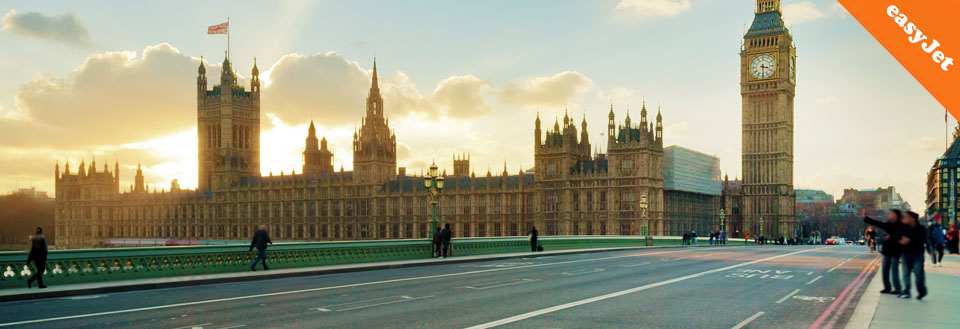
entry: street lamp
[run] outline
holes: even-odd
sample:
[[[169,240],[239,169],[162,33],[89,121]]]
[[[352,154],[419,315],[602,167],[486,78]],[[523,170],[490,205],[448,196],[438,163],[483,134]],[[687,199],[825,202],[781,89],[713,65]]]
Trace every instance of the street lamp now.
[[[725,210],[723,209],[721,209],[719,215],[720,220],[720,224],[721,228],[720,227],[721,233],[724,232],[725,232]]]
[[[432,212],[432,219],[430,223],[430,228],[427,236],[432,239],[434,233],[438,227],[437,212],[437,206],[440,193],[444,187],[444,177],[438,175],[438,168],[435,162],[429,167],[428,175],[424,179],[424,186],[427,190],[431,198]]]
[[[763,234],[763,220],[762,215],[759,220],[759,234],[762,238]]]
[[[642,219],[641,233],[644,237],[648,236],[648,227],[647,218],[648,204],[646,195],[641,195],[640,204]]]

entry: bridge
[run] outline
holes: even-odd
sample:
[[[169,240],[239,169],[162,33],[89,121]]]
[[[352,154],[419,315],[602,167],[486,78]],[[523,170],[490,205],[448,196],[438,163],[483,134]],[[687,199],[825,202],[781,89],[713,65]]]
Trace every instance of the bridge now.
[[[0,253],[3,275],[0,285],[0,327],[47,328],[231,328],[332,327],[355,328],[485,328],[578,327],[791,328],[842,327],[863,317],[857,307],[879,260],[862,247],[747,245],[740,239],[723,246],[709,246],[702,237],[698,246],[682,246],[678,237],[567,236],[540,238],[545,252],[529,253],[529,242],[524,237],[454,239],[453,258],[431,260],[429,241],[403,240],[275,244],[268,251],[271,271],[249,272],[249,264],[254,256],[245,246],[205,246],[64,250],[51,251],[46,279],[51,288],[27,290],[23,281],[30,268],[23,269],[24,252]]]

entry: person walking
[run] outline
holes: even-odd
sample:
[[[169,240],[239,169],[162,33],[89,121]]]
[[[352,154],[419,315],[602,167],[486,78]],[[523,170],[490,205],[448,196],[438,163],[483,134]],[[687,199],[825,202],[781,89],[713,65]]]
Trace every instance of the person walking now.
[[[693,245],[698,245],[697,236],[697,234],[695,230],[692,230],[691,233],[691,239],[693,243]]]
[[[437,227],[437,228],[433,235],[432,240],[432,257],[435,258],[439,258],[441,255],[441,228]]]
[[[873,253],[876,249],[876,233],[873,228],[873,226],[868,226],[864,234],[865,237],[867,241],[868,246],[869,244],[870,253]]]
[[[690,237],[688,232],[684,232],[682,236],[682,245],[688,245],[689,243],[689,239]]]
[[[32,288],[32,281],[38,281],[38,288],[42,289],[47,287],[43,282],[43,278],[42,276],[45,271],[48,252],[47,244],[41,227],[37,227],[35,235],[31,236],[31,246],[26,263],[28,264],[32,261],[36,267],[36,271],[27,281],[28,288]]]
[[[880,222],[866,215],[864,210],[861,211],[862,216],[865,223],[881,228],[887,233],[880,252],[883,257],[881,270],[883,287],[880,293],[888,293],[898,295],[901,293],[901,288],[899,274],[899,269],[901,253],[901,246],[899,243],[902,229],[901,226],[902,213],[897,209],[891,209],[888,215],[888,222]],[[891,282],[893,289],[891,291]]]
[[[942,225],[941,227],[942,218],[939,214],[935,214],[928,229],[929,245],[929,251],[931,255],[933,266],[938,266],[942,267],[942,259],[944,255],[944,248],[946,244],[946,239]]]
[[[744,238],[744,245],[747,245],[750,238],[750,234],[747,232],[746,231]]]
[[[714,240],[715,234],[714,232],[710,232],[709,237],[708,245],[712,245],[714,244]]]
[[[267,231],[268,229],[266,225],[261,225],[258,230],[253,236],[249,250],[252,251],[256,247],[258,253],[257,257],[251,265],[249,270],[254,271],[257,264],[262,261],[263,270],[269,270],[267,263],[266,252],[267,244],[272,244]]]
[[[531,246],[531,251],[536,253],[537,249],[538,232],[534,225],[532,227],[529,233],[529,239]]]
[[[727,235],[726,231],[722,231],[721,233],[720,231],[721,245],[726,245],[727,243]]]
[[[946,237],[947,239],[947,248],[951,254],[956,254],[960,253],[958,246],[960,243],[960,232],[955,224],[951,224],[948,229]]]
[[[924,260],[925,246],[927,242],[927,230],[919,221],[919,215],[911,211],[907,211],[903,218],[902,232],[899,243],[903,246],[902,250],[903,264],[903,278],[904,288],[899,298],[910,298],[911,280],[910,281],[911,274],[915,274],[915,280],[918,294],[916,299],[921,300],[927,295],[927,290],[925,284],[925,275],[923,266]]]
[[[446,223],[443,230],[440,232],[442,247],[442,253],[441,258],[446,258],[450,254],[450,250],[452,234],[449,223]]]

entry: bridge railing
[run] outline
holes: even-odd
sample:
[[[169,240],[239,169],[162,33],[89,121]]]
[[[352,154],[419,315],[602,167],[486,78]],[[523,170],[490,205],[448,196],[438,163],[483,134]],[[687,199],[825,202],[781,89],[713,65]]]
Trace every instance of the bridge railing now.
[[[225,245],[210,246],[189,246],[56,250],[50,250],[44,275],[45,283],[54,284],[108,281],[188,275],[247,271],[257,253],[248,251],[249,246]],[[423,239],[411,240],[388,240],[288,243],[281,243],[270,246],[267,253],[268,263],[271,268],[289,268],[430,258],[431,254],[431,242]],[[641,246],[648,245],[646,238],[634,236],[543,236],[537,240],[544,250],[560,250]],[[495,238],[458,238],[452,240],[452,255],[459,256],[522,252],[530,252],[530,243],[526,237],[499,237]],[[0,288],[22,287],[26,279],[33,275],[35,268],[25,264],[27,252],[0,252]],[[655,237],[649,242],[653,245],[680,245],[680,237]]]

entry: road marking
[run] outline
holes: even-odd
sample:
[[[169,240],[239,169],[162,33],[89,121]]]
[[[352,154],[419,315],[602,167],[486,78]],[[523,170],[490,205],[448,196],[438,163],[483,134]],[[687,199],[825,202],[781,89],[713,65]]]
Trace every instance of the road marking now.
[[[822,303],[824,303],[831,300],[835,300],[835,297],[826,297],[806,296],[794,296],[793,299],[797,299],[805,301],[816,301]]]
[[[453,273],[396,279],[349,284],[337,286],[322,287],[251,295],[171,304],[120,310],[55,317],[39,319],[0,323],[0,327],[4,327],[82,318],[138,312],[197,305],[259,298],[337,289],[401,282],[431,279],[485,273],[519,269],[586,262],[633,257],[640,257],[659,254],[690,251],[693,249],[684,249],[658,252],[632,253],[625,255],[547,263],[503,268],[499,268]]]
[[[848,259],[843,261],[834,267],[832,268],[827,271],[828,273],[832,272],[838,268],[842,266],[850,260],[853,258],[848,258]]]
[[[809,285],[817,281],[822,278],[822,274],[821,276],[818,276],[813,279],[807,283],[805,284]]]
[[[629,264],[619,265],[622,267],[632,267],[645,265],[649,265],[651,263],[649,262],[640,262],[642,263],[633,264]]]
[[[106,295],[88,295],[84,296],[78,296],[64,297],[61,299],[74,300],[81,300],[94,299],[99,298],[106,297]]]
[[[513,279],[509,280],[480,284],[472,286],[464,286],[463,288],[473,289],[478,290],[482,290],[512,285],[517,284],[539,281],[539,279]]]
[[[197,328],[202,328],[202,327],[207,325],[211,325],[213,323],[202,323],[204,324],[200,324],[187,326],[175,328],[172,329],[180,329]]]
[[[344,303],[318,307],[312,309],[317,311],[326,312],[334,311],[338,312],[354,310],[367,308],[403,302],[429,298],[434,297],[434,296],[413,297],[405,295],[401,295],[399,296],[394,296]]]
[[[780,304],[799,292],[800,292],[800,289],[797,289],[782,298],[776,302],[776,304]]]
[[[568,303],[555,306],[510,317],[470,327],[467,329],[481,329],[490,328],[515,322],[541,315],[612,298],[666,285],[691,279],[714,273],[726,271],[736,268],[749,265],[802,253],[823,249],[822,248],[803,250],[798,251],[727,266],[671,279],[657,282],[638,287]]]
[[[818,318],[809,328],[812,329],[819,328],[827,318],[832,311],[844,300],[847,295],[857,284],[861,279],[865,279],[865,276],[869,269],[871,269],[873,264],[879,260],[879,258],[875,258],[874,260],[869,263],[863,269],[860,273],[851,283],[847,285],[841,293],[834,301]]]
[[[562,272],[561,274],[569,276],[574,276],[586,274],[596,273],[605,271],[604,269],[600,268],[595,268],[593,269],[588,269],[575,271],[567,272]]]
[[[742,328],[765,313],[765,312],[760,311],[762,312],[758,312],[752,316],[739,323],[733,327],[731,328],[734,329],[738,329]]]

